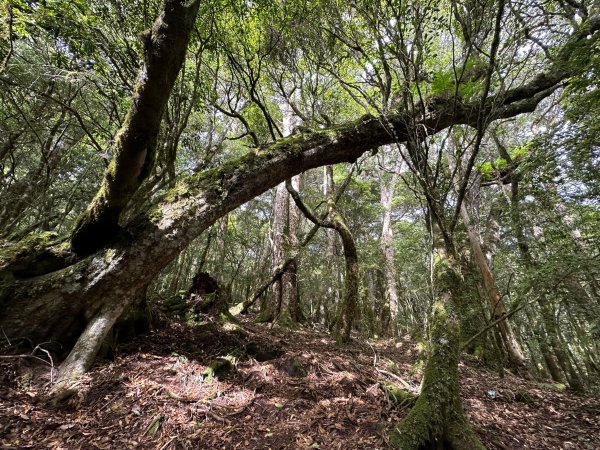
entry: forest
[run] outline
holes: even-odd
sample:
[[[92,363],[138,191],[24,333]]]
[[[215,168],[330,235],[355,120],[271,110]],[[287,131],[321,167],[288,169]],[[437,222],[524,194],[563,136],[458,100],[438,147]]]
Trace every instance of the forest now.
[[[0,14],[0,448],[296,449],[600,449],[600,4],[595,0],[87,0],[1,0]]]

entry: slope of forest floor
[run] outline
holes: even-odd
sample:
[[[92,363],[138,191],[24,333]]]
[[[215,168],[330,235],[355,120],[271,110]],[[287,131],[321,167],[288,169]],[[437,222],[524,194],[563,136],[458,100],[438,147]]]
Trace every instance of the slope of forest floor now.
[[[226,330],[216,325],[198,327],[179,323],[168,324],[119,347],[114,360],[99,363],[89,375],[81,394],[71,399],[66,408],[55,410],[36,400],[48,384],[50,374],[48,367],[31,358],[0,359],[0,448],[104,449],[135,448],[163,450],[197,448],[234,449],[388,449],[386,438],[389,431],[408,411],[408,407],[394,406],[379,384],[385,381],[415,386],[419,378],[411,372],[417,357],[416,345],[408,339],[366,342],[357,340],[347,347],[339,347],[321,331],[271,329],[267,326],[245,323],[242,330]],[[468,415],[476,431],[489,449],[600,449],[600,398],[581,396],[508,375],[504,378],[464,360],[461,364],[462,395]],[[205,374],[208,365],[227,355],[234,365],[212,377]]]

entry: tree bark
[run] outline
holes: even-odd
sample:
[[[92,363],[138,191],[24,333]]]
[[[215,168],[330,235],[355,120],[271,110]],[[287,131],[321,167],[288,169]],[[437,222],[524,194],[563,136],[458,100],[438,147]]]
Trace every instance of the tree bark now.
[[[59,376],[55,385],[51,387],[50,397],[51,401],[56,404],[76,393],[76,388],[82,375],[90,369],[104,341],[106,340],[114,325],[125,309],[125,302],[115,302],[113,303],[106,303],[101,309],[89,322],[72,350],[60,366]]]
[[[331,320],[331,316],[330,312],[336,304],[336,300],[339,296],[338,290],[334,286],[333,280],[337,278],[337,272],[338,268],[330,265],[326,265],[325,270],[325,277],[331,281],[323,284],[319,308],[319,314],[323,315],[325,325],[329,325]],[[323,168],[323,198],[327,199],[331,196],[335,188],[334,184],[333,169],[333,165],[328,165]],[[336,232],[333,230],[325,228],[324,230],[326,237],[326,245],[325,256],[328,261],[334,261],[335,255]]]
[[[398,328],[399,298],[396,279],[397,275],[396,268],[393,231],[392,226],[392,204],[396,185],[402,165],[402,159],[397,157],[395,166],[393,172],[387,180],[382,176],[381,183],[380,201],[383,208],[383,218],[381,238],[381,249],[384,259],[384,270],[386,285],[386,295],[389,304],[391,331],[394,336],[398,333]]]
[[[466,228],[469,242],[475,263],[481,275],[486,298],[490,308],[492,321],[505,316],[508,311],[498,287],[491,267],[492,255],[486,256],[483,250],[479,229],[479,219],[478,215],[479,207],[473,200],[473,192],[466,192],[460,207],[460,215]],[[528,362],[507,318],[498,322],[502,342],[511,365],[516,369],[527,370]],[[450,166],[458,175],[462,172],[461,167],[455,168],[459,162],[455,161],[449,150],[446,155]],[[472,220],[469,209],[476,211],[476,222]],[[479,188],[479,182],[473,185]]]
[[[473,227],[465,202],[461,207],[461,216],[466,227],[469,240],[475,261],[482,277],[487,299],[492,313],[492,321],[504,316],[508,312],[496,283],[495,277],[489,266],[481,246],[480,236]],[[524,355],[520,345],[513,332],[508,319],[504,319],[498,323],[504,346],[508,354],[509,359],[513,367],[520,369],[526,369],[528,362]]]
[[[359,295],[359,282],[360,276],[358,256],[354,238],[344,219],[337,210],[331,198],[328,201],[329,217],[334,228],[339,234],[341,238],[344,251],[345,265],[345,293],[340,315],[340,326],[337,338],[338,342],[347,344],[350,340],[350,335],[354,321],[356,317]]]
[[[456,314],[457,306],[460,301],[460,288],[462,281],[459,265],[446,246],[438,226],[435,223],[432,227],[433,252],[432,267],[434,303],[430,319],[430,337],[427,362],[423,379],[421,392],[414,407],[392,433],[390,441],[393,447],[404,450],[444,448],[460,450],[465,449],[483,449],[483,446],[469,425],[463,410],[459,392],[458,365],[460,350],[460,323]]]
[[[122,126],[116,137],[113,149],[114,157],[106,171],[101,187],[78,222],[71,237],[71,247],[74,252],[81,255],[88,255],[100,249],[112,239],[118,231],[120,215],[133,195],[150,173],[154,163],[158,133],[165,108],[183,62],[194,25],[200,2],[196,0],[190,3],[183,0],[164,0],[160,14],[152,28],[143,35],[144,47],[144,62],[140,71],[133,96],[133,101]]]
[[[315,215],[302,201],[298,193],[292,185],[290,179],[286,183],[287,189],[294,201],[296,205],[311,222],[322,227],[333,229],[339,234],[342,241],[346,266],[345,285],[346,290],[343,303],[340,309],[340,313],[337,322],[337,339],[339,343],[347,343],[350,339],[350,335],[356,314],[359,296],[359,267],[357,250],[353,236],[344,219],[337,210],[335,206],[335,202],[333,197],[327,198],[327,208],[328,212],[326,220],[320,220]]]
[[[552,358],[545,354],[544,355],[546,361],[553,378],[561,378],[556,372],[555,362],[561,367],[571,388],[577,391],[581,391],[585,388],[583,382],[572,364],[568,354],[558,334],[559,326],[552,307],[549,303],[547,296],[542,293],[537,298],[537,302],[539,306],[545,330],[545,336],[548,342],[540,342],[540,346],[543,352],[548,348],[548,343],[556,359]],[[524,233],[520,209],[520,193],[518,180],[513,179],[511,185],[511,215],[513,231],[516,237],[519,250],[525,268],[535,270],[537,264],[532,255]]]
[[[288,198],[286,240],[284,244],[286,259],[293,259],[293,262],[290,263],[282,276],[283,290],[283,303],[280,312],[283,311],[285,316],[293,323],[302,322],[303,318],[300,303],[298,280],[297,272],[298,268],[298,249],[299,245],[298,238],[298,229],[300,217],[297,207]],[[296,176],[291,179],[292,186],[296,189],[300,189],[300,177]]]
[[[285,253],[284,242],[289,205],[288,194],[285,187],[285,183],[282,183],[277,186],[273,210],[273,222],[271,232],[272,250],[273,254],[272,261],[272,268],[275,270],[283,265],[285,258]],[[265,309],[261,314],[260,321],[269,321],[280,316],[282,311],[282,306],[284,298],[284,285],[283,278],[288,268],[286,268],[278,279],[272,284],[271,291],[271,302],[265,305]]]

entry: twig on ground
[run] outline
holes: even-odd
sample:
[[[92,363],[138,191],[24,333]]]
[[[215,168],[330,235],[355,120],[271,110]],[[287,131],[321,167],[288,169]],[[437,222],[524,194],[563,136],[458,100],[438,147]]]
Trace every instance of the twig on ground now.
[[[373,366],[376,368],[377,361],[378,357],[377,353],[373,347],[370,342],[367,341],[367,343],[373,352],[374,354],[373,362]]]
[[[54,370],[55,370],[54,366],[53,359],[49,351],[41,347],[43,345],[52,342],[44,342],[37,345],[36,346],[31,353],[33,356],[37,350],[39,350],[46,354],[49,360],[50,366],[50,383],[53,384],[54,382]]]
[[[399,376],[393,373],[386,370],[375,367],[376,370],[380,373],[388,376],[394,379],[399,382],[403,385],[405,389],[409,390],[409,391],[417,393],[417,391],[414,386],[407,382]]]
[[[167,449],[170,445],[177,437],[178,436],[174,436],[170,438],[165,444],[161,446],[158,450],[163,450]]]
[[[418,391],[409,383],[397,375],[393,373],[383,369],[378,368],[377,365],[378,356],[377,353],[371,344],[371,343],[367,342],[374,354],[373,366],[377,372],[388,376],[393,378],[404,386],[404,388],[412,392]]]
[[[12,344],[10,340],[6,334],[3,327],[1,329],[4,336],[7,342],[9,347],[13,345]]]

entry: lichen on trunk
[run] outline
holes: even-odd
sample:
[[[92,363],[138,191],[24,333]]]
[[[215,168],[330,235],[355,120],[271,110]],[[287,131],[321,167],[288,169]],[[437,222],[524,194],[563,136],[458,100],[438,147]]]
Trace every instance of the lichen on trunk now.
[[[405,450],[440,449],[473,450],[484,448],[467,421],[459,394],[459,383],[458,366],[460,351],[460,324],[456,310],[456,303],[460,301],[460,287],[462,280],[458,264],[443,246],[442,240],[433,238],[436,243],[432,268],[435,300],[430,318],[430,341],[421,392],[414,406],[406,417],[391,434],[390,441],[393,447]]]
[[[114,304],[105,304],[102,308],[88,323],[85,329],[67,358],[60,366],[59,371],[59,377],[56,383],[52,386],[49,397],[50,401],[55,405],[77,392],[77,387],[81,381],[81,377],[90,369],[103,343],[108,336],[117,320],[121,315],[125,306],[125,302],[118,302]]]

